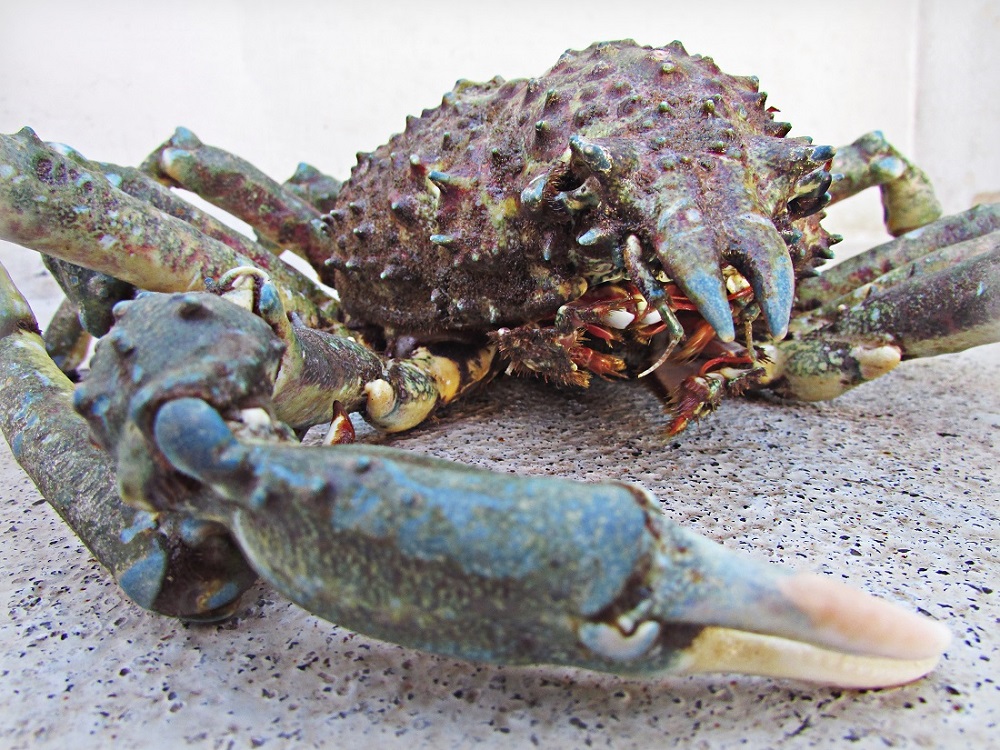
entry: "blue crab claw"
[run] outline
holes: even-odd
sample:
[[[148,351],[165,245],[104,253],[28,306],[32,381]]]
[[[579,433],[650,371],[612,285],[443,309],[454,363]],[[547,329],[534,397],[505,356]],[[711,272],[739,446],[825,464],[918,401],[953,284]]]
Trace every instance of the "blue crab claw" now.
[[[514,664],[545,663],[648,676],[698,672],[737,672],[785,677],[858,688],[894,685],[917,679],[933,668],[949,639],[943,626],[820,576],[785,573],[775,566],[750,561],[669,522],[643,490],[616,482],[585,484],[550,478],[525,478],[477,470],[388,448],[358,445],[324,449],[237,440],[219,412],[203,401],[183,397],[161,405],[153,423],[154,444],[174,469],[202,484],[185,508],[228,525],[255,567],[282,592],[317,615],[384,640],[460,658]]]

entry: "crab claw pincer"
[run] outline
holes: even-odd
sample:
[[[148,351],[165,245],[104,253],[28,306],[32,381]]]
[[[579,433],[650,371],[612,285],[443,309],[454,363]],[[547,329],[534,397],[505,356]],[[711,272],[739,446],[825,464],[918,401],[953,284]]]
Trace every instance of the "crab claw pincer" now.
[[[203,484],[215,500],[201,512],[229,526],[253,565],[284,594],[317,615],[380,639],[459,658],[513,664],[549,663],[646,676],[703,672],[735,672],[791,678],[856,688],[895,685],[915,680],[933,669],[950,638],[942,625],[818,575],[790,574],[772,565],[754,562],[670,523],[644,490],[617,482],[586,484],[551,478],[528,478],[486,472],[393,449],[357,445],[329,449],[241,442],[214,408],[200,399],[180,398],[160,406],[153,429],[156,447],[178,472]]]

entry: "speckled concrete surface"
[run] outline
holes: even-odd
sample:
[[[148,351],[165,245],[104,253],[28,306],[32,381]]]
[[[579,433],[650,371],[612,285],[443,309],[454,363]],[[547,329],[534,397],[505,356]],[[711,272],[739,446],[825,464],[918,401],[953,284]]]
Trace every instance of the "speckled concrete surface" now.
[[[308,615],[262,584],[254,590],[236,619],[219,626],[187,626],[148,614],[122,599],[115,585],[55,516],[3,449],[0,476],[2,594],[7,615],[0,623],[0,747],[191,747],[195,748],[429,746],[822,747],[846,739],[855,747],[986,747],[995,742],[1000,711],[998,660],[998,443],[1000,439],[1000,346],[908,365],[891,376],[826,405],[778,404],[762,400],[729,403],[714,417],[673,441],[662,436],[667,421],[653,396],[641,386],[599,383],[584,395],[554,392],[537,383],[505,381],[393,444],[506,471],[595,479],[610,475],[640,483],[659,495],[670,518],[760,558],[826,573],[922,610],[948,624],[956,638],[937,672],[916,684],[892,690],[859,692],[725,676],[638,682],[564,669],[483,667],[430,656],[365,639]],[[29,254],[6,248],[0,254],[45,313],[55,297]]]

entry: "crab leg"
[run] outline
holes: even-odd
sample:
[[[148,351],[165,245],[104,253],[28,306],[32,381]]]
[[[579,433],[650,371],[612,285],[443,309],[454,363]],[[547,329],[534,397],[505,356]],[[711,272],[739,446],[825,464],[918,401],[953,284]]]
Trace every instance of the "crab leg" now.
[[[512,664],[553,663],[628,674],[656,675],[708,671],[743,672],[801,679],[852,687],[869,687],[909,682],[932,669],[949,638],[941,626],[819,576],[785,573],[772,566],[753,563],[668,522],[643,490],[612,482],[586,485],[548,478],[523,478],[475,470],[386,448],[347,446],[333,450],[238,442],[218,411],[200,399],[171,400],[159,407],[152,428],[156,446],[178,471],[203,483],[213,493],[183,507],[229,525],[258,571],[294,601],[322,617],[386,640],[455,657]]]
[[[176,218],[182,219],[202,233],[227,245],[239,254],[251,260],[260,268],[279,273],[283,270],[272,250],[238,232],[181,198],[173,191],[137,168],[87,160],[76,150],[62,144],[48,144],[52,148],[91,172],[102,174],[112,185],[125,192]],[[309,288],[307,280],[291,272],[285,281],[301,292],[307,293]]]
[[[99,170],[91,171],[79,162],[44,144],[27,128],[14,135],[0,138],[0,237],[147,289],[169,291],[205,288],[206,279],[215,279],[236,266],[264,265],[278,284],[288,309],[299,314],[305,321],[316,323],[324,319],[311,295],[302,290],[310,286],[297,272],[272,258],[263,249],[250,258],[185,221],[153,208],[150,204],[115,187]]]
[[[825,400],[890,371],[903,359],[949,353],[1000,340],[1000,230],[951,247],[913,263],[911,270],[904,266],[890,273],[884,285],[878,279],[854,299],[844,297],[844,304],[828,305],[807,326],[808,332],[768,346],[767,374],[762,384],[776,389],[785,395],[806,400]],[[933,269],[958,258],[965,259],[929,273],[919,269],[922,264]]]
[[[816,276],[800,281],[797,291],[797,300],[800,307],[810,309],[830,302],[900,267],[912,268],[914,263],[927,254],[949,246],[970,241],[1000,230],[1000,204],[984,204],[955,215],[949,216],[852,257],[845,259]]]
[[[267,241],[320,264],[332,255],[332,242],[323,225],[321,212],[310,202],[302,197],[303,190],[282,186],[246,161],[221,149],[203,144],[193,133],[185,128],[177,128],[173,136],[158,148],[146,159],[141,168],[165,184],[190,190],[249,224]],[[301,166],[292,183],[316,181],[316,171]],[[334,192],[338,186],[329,183],[326,193]]]
[[[984,237],[971,257],[936,273],[916,275],[869,294],[861,301],[843,311],[825,330],[828,334],[878,338],[888,334],[901,351],[904,359],[954,352],[1000,340],[1000,231]]]
[[[936,220],[941,214],[941,207],[934,194],[933,188],[928,177],[889,143],[880,131],[874,131],[859,138],[850,146],[839,148],[833,158],[832,171],[840,174],[841,178],[830,185],[831,202],[836,202],[875,185],[880,187],[886,226],[889,232],[896,236]]]
[[[883,274],[869,283],[862,285],[822,306],[803,317],[803,322],[813,319],[820,320],[828,320],[838,317],[843,309],[853,307],[864,301],[897,285],[906,283],[914,284],[916,279],[938,273],[978,256],[994,252],[1000,243],[1000,230],[940,248],[903,265],[898,266]]]
[[[141,606],[165,614],[195,620],[226,618],[255,578],[225,530],[213,523],[176,524],[169,514],[148,514],[124,504],[117,493],[113,458],[93,445],[86,422],[72,410],[73,385],[48,357],[30,309],[4,269],[0,268],[0,426],[14,455],[47,500],[106,569],[110,570],[126,594]]]
[[[112,308],[119,301],[131,298],[137,292],[133,286],[105,274],[44,254],[43,259],[45,266],[64,292],[68,302],[77,312],[82,329],[94,336],[103,336],[109,331],[113,321]]]
[[[362,411],[366,419],[383,431],[394,432],[410,429],[423,421],[436,408],[449,403],[491,376],[496,346],[491,344],[481,347],[450,347],[447,354],[436,354],[424,346],[418,348],[405,357],[390,359],[379,355],[352,338],[346,329],[336,333],[315,330],[291,323],[276,287],[265,273],[251,266],[228,271],[217,283],[216,290],[265,321],[285,345],[275,383],[273,398],[276,412],[280,419],[300,431],[336,418],[338,408],[346,412]]]
[[[85,359],[90,347],[91,337],[81,324],[78,310],[68,299],[64,299],[54,314],[44,334],[44,341],[46,351],[58,368],[69,377],[73,378],[77,368]]]

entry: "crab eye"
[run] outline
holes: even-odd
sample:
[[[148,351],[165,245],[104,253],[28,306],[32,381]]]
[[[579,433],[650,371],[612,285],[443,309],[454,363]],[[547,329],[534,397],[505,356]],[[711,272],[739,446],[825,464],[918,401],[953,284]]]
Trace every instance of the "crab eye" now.
[[[591,184],[591,180],[589,177],[584,183],[572,190],[557,193],[552,202],[572,215],[577,215],[592,208],[596,208],[600,203],[600,196]]]
[[[525,208],[534,213],[546,207],[555,207],[571,213],[582,210],[589,199],[585,197],[586,190],[582,193],[578,192],[584,185],[588,178],[588,174],[578,174],[572,171],[569,164],[559,162],[548,171],[532,179],[520,194],[521,203]]]

